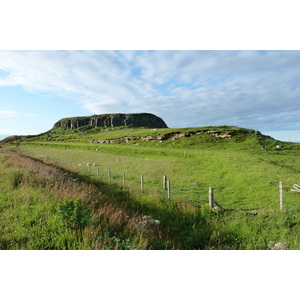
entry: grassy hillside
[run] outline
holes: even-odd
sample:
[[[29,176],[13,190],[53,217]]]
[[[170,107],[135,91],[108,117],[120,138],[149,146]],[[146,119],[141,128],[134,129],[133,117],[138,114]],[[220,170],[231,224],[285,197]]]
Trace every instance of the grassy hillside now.
[[[276,208],[278,204],[278,182],[283,181],[287,192],[293,184],[297,183],[300,166],[295,158],[298,154],[300,149],[298,144],[279,142],[255,130],[240,128],[233,126],[206,127],[174,129],[114,128],[105,129],[95,128],[83,132],[58,130],[52,130],[40,136],[18,139],[17,145],[22,149],[38,155],[50,158],[78,168],[80,164],[86,168],[86,163],[96,163],[98,167],[88,170],[92,175],[107,179],[107,171],[111,171],[113,178],[118,183],[122,182],[122,173],[126,174],[127,185],[139,185],[141,174],[145,179],[145,187],[149,190],[154,190],[160,187],[163,175],[167,175],[172,184],[172,194],[179,199],[184,199],[201,205],[207,202],[207,189],[214,186],[216,198],[228,209],[245,208]],[[290,207],[297,203],[296,194],[288,194]],[[114,141],[110,144],[96,143],[89,142],[109,139]],[[118,139],[131,136],[137,138],[126,143]],[[157,140],[145,141],[138,138],[151,136]],[[190,135],[185,137],[174,137],[177,133]],[[281,146],[280,150],[276,149],[277,144]],[[163,136],[164,140],[158,141]]]
[[[142,249],[272,249],[268,242],[288,243],[288,249],[300,249],[297,231],[300,225],[298,214],[300,207],[299,200],[300,194],[290,191],[293,185],[299,182],[300,163],[297,159],[300,151],[300,145],[277,141],[254,130],[229,126],[205,127],[174,129],[114,128],[96,128],[77,131],[51,130],[39,136],[14,137],[7,140],[14,149],[24,151],[47,164],[53,164],[70,172],[74,172],[101,185],[101,189],[106,190],[108,195],[115,197],[117,203],[124,205],[123,197],[132,199],[125,204],[134,216],[150,215],[161,222],[153,232],[154,236],[141,240],[134,238]],[[212,186],[214,190],[215,200],[225,209],[211,211],[208,207],[208,190]],[[284,213],[279,211],[279,181],[284,182]],[[167,198],[167,193],[163,188],[162,176],[166,174],[171,184],[171,199]],[[95,141],[112,140],[112,143],[90,143]],[[141,174],[144,179],[144,191],[141,193]],[[136,137],[127,143],[120,138]],[[152,140],[146,141],[139,138],[150,136]],[[97,166],[87,166],[87,163],[95,163]],[[3,151],[7,151],[7,143]],[[110,170],[111,178],[107,177]],[[283,148],[277,149],[277,144]],[[23,189],[28,189],[28,183]]]

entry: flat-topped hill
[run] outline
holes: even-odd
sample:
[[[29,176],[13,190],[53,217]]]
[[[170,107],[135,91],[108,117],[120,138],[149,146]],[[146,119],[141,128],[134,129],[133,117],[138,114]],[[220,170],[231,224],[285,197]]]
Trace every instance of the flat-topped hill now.
[[[160,118],[155,115],[149,113],[145,113],[125,114],[119,113],[117,114],[106,114],[83,117],[64,118],[55,123],[53,128],[71,129],[75,129],[87,126],[94,127],[109,127],[130,126],[134,127],[157,128],[168,128],[165,122]]]

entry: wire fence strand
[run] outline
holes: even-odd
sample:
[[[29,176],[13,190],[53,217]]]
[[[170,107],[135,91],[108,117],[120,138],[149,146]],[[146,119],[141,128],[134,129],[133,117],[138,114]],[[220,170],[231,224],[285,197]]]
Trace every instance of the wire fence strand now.
[[[99,166],[76,164],[59,160],[54,158],[46,157],[50,160],[58,164],[64,165],[71,168],[75,168],[79,171],[103,181],[116,183],[124,188],[140,190],[144,193],[150,193],[155,194],[159,197],[164,198],[170,198],[170,200],[185,202],[198,208],[208,204],[209,194],[209,187],[205,187],[201,186],[197,183],[186,185],[172,183],[169,192],[163,182],[163,175],[159,178],[152,178],[139,173],[139,175],[128,172],[112,172],[99,167]],[[214,200],[218,202],[224,208],[230,210],[235,210],[239,209],[248,210],[257,210],[262,209],[279,210],[279,187],[278,183],[274,182],[269,184],[242,186],[219,186],[214,187]],[[282,195],[283,195],[284,210],[300,210],[300,192],[291,191],[294,183],[284,183]],[[143,176],[143,182],[141,186],[141,176]]]

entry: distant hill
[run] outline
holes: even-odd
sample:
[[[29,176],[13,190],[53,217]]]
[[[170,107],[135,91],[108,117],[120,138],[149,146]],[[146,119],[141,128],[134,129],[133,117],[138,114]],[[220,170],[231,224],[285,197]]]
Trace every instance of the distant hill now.
[[[62,119],[55,123],[53,128],[70,129],[76,129],[87,126],[94,127],[109,127],[130,126],[134,127],[155,128],[168,128],[165,122],[160,118],[152,114],[148,113],[124,114],[118,113],[120,114],[110,114],[96,115],[88,117],[80,117],[66,118]]]
[[[0,141],[7,137],[7,135],[0,135]]]
[[[19,140],[18,136],[14,135],[12,136],[4,136],[4,138],[2,139],[0,139],[0,144],[7,144],[5,143],[9,144],[14,142],[17,141],[18,138]]]
[[[159,145],[163,145],[163,147],[180,148],[203,148],[211,147],[223,149],[229,147],[240,149],[250,149],[277,150],[290,148],[294,148],[292,143],[281,142],[262,134],[256,130],[227,125],[184,128],[169,128],[163,120],[157,116],[149,113],[140,113],[124,114],[121,113],[117,114],[108,114],[79,117],[64,118],[58,121],[54,124],[53,128],[46,132],[36,135],[12,136],[5,138],[0,144],[13,144],[17,145],[29,143],[43,143],[44,146],[48,145],[56,147],[60,143],[64,143],[63,147],[69,146],[82,147],[92,148],[92,144],[129,144],[136,145],[143,144],[155,148]]]

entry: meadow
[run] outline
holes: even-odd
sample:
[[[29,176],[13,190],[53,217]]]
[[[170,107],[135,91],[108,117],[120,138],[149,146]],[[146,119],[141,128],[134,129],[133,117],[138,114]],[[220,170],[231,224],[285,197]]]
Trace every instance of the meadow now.
[[[1,210],[6,213],[1,215],[1,249],[178,249],[300,249],[298,234],[300,223],[300,194],[290,190],[294,184],[299,183],[300,164],[298,160],[299,144],[284,143],[262,135],[256,131],[229,126],[210,128],[162,129],[157,130],[124,128],[104,132],[94,129],[82,132],[68,131],[50,131],[41,136],[16,139],[12,148],[2,147],[1,176]],[[172,140],[157,141],[132,141],[128,143],[116,142],[112,144],[89,143],[90,140],[109,139],[128,136],[156,136],[172,132],[195,132],[200,130],[217,130],[222,133],[231,134],[232,138],[224,139],[206,133]],[[17,157],[57,170],[69,175],[77,180],[55,183],[57,178],[37,175],[40,166],[24,167],[24,163],[16,163]],[[214,187],[214,198],[224,209],[210,209],[208,205],[208,189]],[[163,187],[163,175],[167,175],[171,185],[171,196],[169,200]],[[279,182],[283,182],[284,211],[279,211]],[[41,236],[32,241],[33,232],[39,232]],[[94,190],[95,196],[85,196],[89,189]],[[141,174],[144,178],[144,191],[141,191]],[[82,216],[74,216],[74,211],[83,211]],[[117,219],[115,210],[124,217]],[[19,221],[20,215],[29,221]],[[11,219],[17,215],[17,219],[12,224]],[[278,144],[282,146],[281,150],[275,149]],[[97,166],[86,166],[94,162]],[[57,188],[48,188],[54,184]],[[42,181],[43,185],[34,183]],[[39,223],[40,219],[48,221]],[[110,170],[111,178],[107,177]]]

